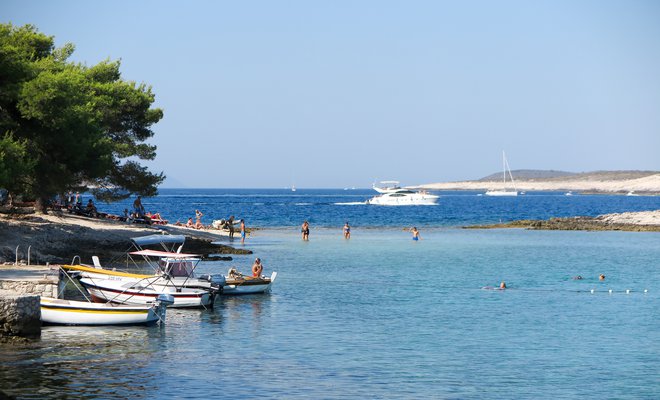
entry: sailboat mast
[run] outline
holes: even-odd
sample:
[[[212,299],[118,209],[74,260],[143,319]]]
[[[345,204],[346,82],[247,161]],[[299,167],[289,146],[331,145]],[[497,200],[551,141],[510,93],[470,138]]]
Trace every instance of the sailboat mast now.
[[[506,190],[506,161],[505,152],[503,151],[503,186]]]
[[[514,190],[517,191],[517,188],[516,188],[514,179],[512,175],[512,173],[508,164],[508,162],[506,159],[506,157],[504,157],[505,169],[505,171],[508,171]]]

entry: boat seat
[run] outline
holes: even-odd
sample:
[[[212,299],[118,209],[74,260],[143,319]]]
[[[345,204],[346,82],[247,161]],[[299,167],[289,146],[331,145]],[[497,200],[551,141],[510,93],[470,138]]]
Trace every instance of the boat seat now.
[[[95,268],[102,268],[99,258],[99,257],[94,255],[92,258],[93,264]]]

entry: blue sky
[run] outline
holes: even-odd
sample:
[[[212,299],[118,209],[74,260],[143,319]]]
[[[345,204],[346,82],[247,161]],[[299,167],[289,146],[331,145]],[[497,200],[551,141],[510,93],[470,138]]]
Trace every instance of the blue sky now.
[[[480,178],[501,169],[501,150],[505,150],[512,169],[553,169],[573,172],[624,169],[660,170],[660,2],[632,0],[612,1],[204,1],[66,1],[4,0],[0,5],[0,21],[35,25],[44,33],[54,36],[58,47],[69,41],[77,46],[72,60],[92,65],[104,59],[121,59],[123,79],[151,84],[165,116],[154,128],[159,157],[148,164],[152,170],[166,172],[166,187],[190,187],[368,187],[374,180],[397,179],[409,185]]]

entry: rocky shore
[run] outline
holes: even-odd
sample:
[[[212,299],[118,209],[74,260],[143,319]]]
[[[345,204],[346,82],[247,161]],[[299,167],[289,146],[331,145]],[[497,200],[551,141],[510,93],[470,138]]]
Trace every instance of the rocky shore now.
[[[660,210],[655,211],[641,212],[631,212],[615,214],[607,214],[594,217],[582,217],[554,218],[547,220],[522,220],[496,224],[467,226],[466,229],[521,228],[535,230],[576,230],[599,231],[609,230],[647,232],[660,232]]]
[[[225,235],[208,230],[194,230],[172,226],[153,226],[130,224],[117,221],[82,217],[65,214],[58,215],[50,214],[32,214],[30,215],[3,215],[0,219],[0,263],[15,263],[17,246],[20,260],[27,261],[29,246],[30,248],[30,264],[53,264],[70,263],[75,255],[79,255],[83,262],[90,263],[92,255],[97,255],[102,261],[121,258],[129,248],[131,237],[162,233],[177,234],[186,236],[185,252],[199,254],[205,259],[218,259],[231,260],[231,254],[252,254],[250,250],[235,248],[227,244],[218,244],[213,242],[229,240]]]

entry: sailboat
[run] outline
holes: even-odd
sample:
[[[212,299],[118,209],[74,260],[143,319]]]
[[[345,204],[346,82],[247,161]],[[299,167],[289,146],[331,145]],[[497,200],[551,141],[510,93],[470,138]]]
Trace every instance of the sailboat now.
[[[518,192],[515,187],[515,183],[509,167],[505,154],[503,150],[503,190],[488,190],[484,195],[491,196],[518,196]],[[507,189],[507,183],[506,181],[507,171],[510,178],[513,189]]]

